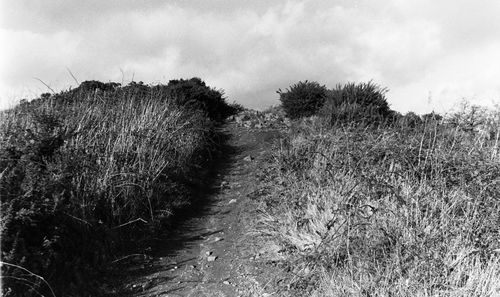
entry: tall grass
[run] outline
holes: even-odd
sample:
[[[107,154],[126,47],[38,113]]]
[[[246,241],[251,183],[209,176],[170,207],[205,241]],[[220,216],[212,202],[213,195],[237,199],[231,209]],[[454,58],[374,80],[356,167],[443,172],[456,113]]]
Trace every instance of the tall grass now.
[[[274,190],[265,199],[268,206],[261,220],[265,232],[276,237],[285,248],[285,256],[290,272],[289,286],[297,295],[328,296],[500,296],[500,189],[499,122],[493,122],[487,137],[455,123],[428,121],[416,127],[380,127],[376,129],[364,129],[353,127],[324,127],[322,118],[312,118],[305,124],[298,124],[274,151],[270,174]],[[498,113],[494,113],[489,119],[498,118]]]
[[[189,205],[192,195],[190,186],[201,166],[205,166],[208,154],[216,149],[214,123],[202,110],[185,108],[174,103],[175,99],[162,93],[161,89],[143,86],[139,89],[133,86],[103,91],[96,89],[78,89],[24,103],[13,109],[2,113],[0,127],[0,156],[2,261],[7,264],[2,266],[3,293],[7,296],[50,294],[50,285],[59,296],[85,288],[83,295],[92,294],[93,283],[86,276],[117,256],[124,248],[142,240],[165,223],[176,209]]]

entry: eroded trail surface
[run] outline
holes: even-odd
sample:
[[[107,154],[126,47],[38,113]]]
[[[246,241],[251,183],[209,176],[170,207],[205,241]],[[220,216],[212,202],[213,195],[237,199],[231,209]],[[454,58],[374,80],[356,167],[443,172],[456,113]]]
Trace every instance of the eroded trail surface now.
[[[214,172],[215,181],[210,188],[202,189],[205,201],[193,213],[185,214],[185,218],[175,227],[173,232],[154,248],[150,256],[136,260],[120,273],[124,275],[121,279],[123,285],[119,292],[119,296],[276,296],[273,292],[274,284],[271,280],[275,274],[271,268],[262,265],[263,254],[278,253],[273,246],[251,234],[258,211],[256,203],[250,198],[254,192],[258,190],[259,180],[256,174],[258,168],[266,165],[265,154],[279,137],[279,131],[271,129],[258,129],[239,127],[233,122],[223,128],[229,138],[224,158]]]

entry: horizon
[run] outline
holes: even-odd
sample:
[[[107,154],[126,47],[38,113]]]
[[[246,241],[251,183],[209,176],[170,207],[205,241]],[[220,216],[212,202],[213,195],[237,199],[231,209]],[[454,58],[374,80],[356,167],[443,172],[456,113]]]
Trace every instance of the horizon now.
[[[477,2],[465,0],[433,2],[428,0],[411,3],[395,0],[374,4],[367,0],[353,1],[277,1],[270,4],[263,1],[242,1],[216,0],[209,3],[199,0],[142,2],[133,0],[101,2],[94,0],[84,2],[56,0],[37,2],[23,0],[1,5],[0,38],[4,47],[0,52],[0,110],[8,108],[21,99],[31,99],[49,91],[44,82],[57,92],[77,86],[72,74],[79,82],[90,80],[125,82],[142,81],[147,84],[167,83],[172,79],[199,77],[212,87],[224,90],[229,102],[235,101],[249,108],[260,109],[279,104],[278,89],[284,89],[299,81],[316,81],[331,88],[340,83],[371,81],[389,89],[387,98],[391,108],[402,113],[413,111],[421,114],[433,111],[445,113],[465,99],[474,104],[490,106],[500,101],[500,36],[496,33],[500,27],[500,3],[489,0],[478,6]]]

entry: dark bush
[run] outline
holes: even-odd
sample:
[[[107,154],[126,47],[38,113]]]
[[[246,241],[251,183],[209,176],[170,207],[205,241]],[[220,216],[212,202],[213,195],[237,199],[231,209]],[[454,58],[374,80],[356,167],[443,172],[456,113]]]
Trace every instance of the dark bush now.
[[[390,108],[385,97],[387,90],[371,82],[366,83],[348,83],[344,85],[337,85],[337,87],[329,91],[325,104],[321,111],[321,115],[326,118],[330,125],[350,123],[369,125],[377,125],[391,121],[393,117],[393,113]]]
[[[192,78],[188,80],[181,79],[177,80],[170,80],[167,86],[160,86],[155,90],[165,91],[167,95],[175,100],[176,104],[195,110],[201,110],[207,114],[212,120],[221,121],[229,116],[238,112],[237,106],[227,104],[223,91],[213,89],[207,86],[206,83],[199,78]]]
[[[280,100],[283,108],[287,116],[291,119],[306,117],[316,114],[319,109],[323,106],[327,94],[327,90],[325,86],[323,86],[316,82],[311,82],[307,81],[296,83],[284,92],[280,88],[277,92],[280,96]]]
[[[75,89],[75,91],[86,92],[95,92],[96,90],[105,91],[113,91],[121,84],[115,83],[104,83],[99,81],[95,81],[94,80],[90,81],[85,81],[81,83],[79,87]]]
[[[418,115],[413,112],[407,112],[404,116],[400,118],[398,122],[401,128],[416,128],[422,125],[423,121],[422,120]]]
[[[426,114],[422,115],[422,117],[423,121],[427,123],[434,122],[439,122],[443,120],[443,117],[439,114],[433,111],[433,112]]]

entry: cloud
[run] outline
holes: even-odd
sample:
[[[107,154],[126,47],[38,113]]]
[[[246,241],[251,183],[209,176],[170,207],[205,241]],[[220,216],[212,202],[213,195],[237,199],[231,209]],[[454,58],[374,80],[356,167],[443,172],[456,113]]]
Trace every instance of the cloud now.
[[[300,80],[316,80],[331,87],[340,82],[373,80],[390,89],[388,96],[393,107],[401,111],[414,110],[419,112],[448,109],[455,100],[467,95],[482,103],[499,98],[500,61],[497,54],[500,40],[496,35],[500,22],[496,16],[500,11],[500,4],[490,0],[481,5],[467,0],[433,2],[429,0],[414,2],[391,0],[384,2],[335,0],[303,1],[240,1],[218,0],[153,1],[115,0],[105,2],[93,0],[83,2],[62,0],[37,2],[23,0],[14,2],[4,10],[0,40],[9,46],[2,53],[2,70],[0,88],[12,90],[32,88],[38,91],[44,87],[31,77],[39,77],[56,88],[65,88],[74,83],[66,70],[67,66],[81,80],[92,79],[120,81],[141,80],[145,82],[165,82],[172,78],[199,76],[209,84],[225,90],[230,99],[258,109],[278,102],[276,91]]]

